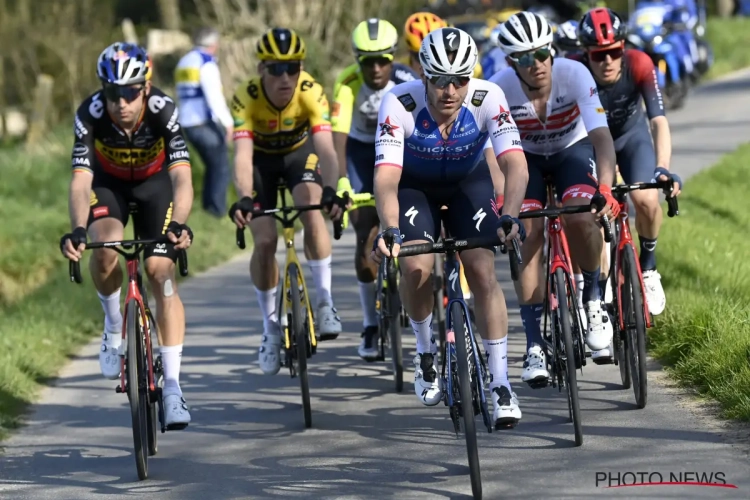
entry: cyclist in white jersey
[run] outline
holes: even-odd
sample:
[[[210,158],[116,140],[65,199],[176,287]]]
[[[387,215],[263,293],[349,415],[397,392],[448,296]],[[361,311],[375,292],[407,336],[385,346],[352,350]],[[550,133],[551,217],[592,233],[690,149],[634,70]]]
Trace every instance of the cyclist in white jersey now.
[[[520,12],[504,23],[499,30],[498,42],[513,65],[489,79],[502,88],[508,100],[512,116],[518,126],[529,169],[529,182],[522,210],[540,209],[546,204],[546,177],[553,178],[557,195],[564,206],[589,204],[597,190],[608,200],[605,207],[599,214],[577,214],[563,217],[571,257],[581,268],[584,280],[583,300],[587,318],[586,342],[591,350],[599,350],[609,347],[613,331],[599,292],[600,259],[604,240],[597,219],[606,214],[611,221],[620,209],[610,190],[615,174],[615,150],[604,110],[598,97],[596,84],[585,66],[577,61],[551,58],[552,31],[547,21],[534,13]],[[535,387],[543,387],[548,378],[540,326],[544,296],[542,265],[542,246],[544,239],[544,219],[537,218],[524,221],[528,238],[523,248],[523,267],[519,281],[516,285],[524,327],[527,337],[527,349],[522,380]]]
[[[389,253],[385,239],[394,241],[393,255],[397,256],[400,245],[437,241],[441,228],[441,206],[448,206],[442,220],[450,236],[461,239],[497,235],[506,240],[500,225],[505,219],[513,222],[513,230],[507,238],[523,240],[522,226],[517,218],[526,188],[527,169],[517,128],[511,117],[502,90],[494,84],[471,78],[478,56],[476,44],[466,32],[453,28],[441,28],[430,33],[423,42],[419,56],[424,72],[421,80],[399,84],[383,97],[378,118],[374,187],[378,214],[384,230],[377,239],[372,258],[377,261]],[[476,320],[488,358],[495,422],[499,425],[515,425],[522,415],[507,377],[507,313],[504,297],[496,278],[494,266],[494,247],[468,250],[461,253],[467,279],[475,298]],[[433,297],[431,275],[434,263],[434,254],[405,257],[400,263],[403,274],[402,298],[417,339],[417,354],[415,358],[415,394],[422,403],[429,406],[439,404],[442,394],[435,359],[437,348],[432,332]],[[489,155],[493,149],[506,178],[504,211],[501,216],[495,203],[492,179],[487,163],[481,161],[485,150]],[[489,138],[492,148],[484,148]]]

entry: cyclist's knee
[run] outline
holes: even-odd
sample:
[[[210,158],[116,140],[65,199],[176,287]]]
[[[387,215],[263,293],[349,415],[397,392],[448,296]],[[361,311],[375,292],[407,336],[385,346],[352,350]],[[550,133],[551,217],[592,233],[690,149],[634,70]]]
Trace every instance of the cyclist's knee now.
[[[306,232],[315,232],[319,229],[322,231],[325,226],[325,220],[323,214],[320,210],[314,210],[312,211],[303,212],[300,216],[300,219],[304,228]]]
[[[583,237],[588,234],[593,233],[600,233],[600,226],[597,222],[593,214],[589,213],[582,213],[580,214],[571,214],[564,216],[564,226],[566,231],[573,235],[578,235],[578,237]]]
[[[295,205],[310,205],[320,203],[322,195],[322,186],[314,182],[301,182],[292,188],[292,197]],[[310,214],[315,212],[306,212]]]
[[[544,224],[542,219],[527,219],[522,221],[526,232],[526,236],[522,248],[526,250],[532,251],[541,246],[544,240]]]
[[[645,191],[631,193],[631,200],[638,216],[644,218],[651,220],[655,217],[657,212],[662,210],[659,203],[658,190],[647,190]]]
[[[417,288],[421,287],[431,276],[434,265],[434,256],[430,255],[421,255],[417,256],[413,256],[399,260],[399,264],[407,283],[410,287]]]
[[[93,249],[90,267],[97,272],[103,273],[111,270],[117,265],[118,257],[117,252],[111,249],[103,248]]]
[[[462,263],[467,280],[472,291],[476,294],[485,295],[491,292],[495,288],[497,281],[495,273],[494,258],[494,254],[490,251],[486,249],[476,249],[463,252]]]
[[[169,298],[177,296],[177,287],[174,272],[175,265],[172,260],[164,257],[151,257],[145,260],[145,273],[154,291],[155,297],[160,297]]]

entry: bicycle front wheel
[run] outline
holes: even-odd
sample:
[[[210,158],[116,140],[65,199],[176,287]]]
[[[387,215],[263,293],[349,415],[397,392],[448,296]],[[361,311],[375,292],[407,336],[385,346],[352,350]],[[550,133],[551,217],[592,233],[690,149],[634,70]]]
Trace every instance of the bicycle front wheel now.
[[[401,321],[400,314],[401,306],[397,283],[397,273],[394,265],[392,263],[387,274],[388,285],[387,289],[388,301],[388,310],[390,318],[388,322],[388,331],[394,377],[395,389],[400,394],[403,390],[403,354],[401,334]]]
[[[300,289],[299,288],[299,269],[295,264],[291,264],[288,271],[289,275],[290,290],[292,306],[291,308],[292,316],[291,326],[296,345],[295,349],[297,364],[297,370],[300,381],[304,416],[305,427],[310,428],[312,424],[310,395],[309,388],[307,368],[308,340],[309,337],[305,321],[306,315],[302,305]]]
[[[148,452],[149,456],[153,456],[157,454],[158,450],[158,440],[157,413],[158,401],[151,399],[150,391],[147,387],[148,415],[147,423],[148,433]],[[157,395],[159,392],[160,380],[162,372],[161,359],[157,357],[153,363],[154,381]],[[150,311],[151,310],[147,310],[147,315],[149,322],[149,336],[150,338],[156,330],[155,322]],[[146,341],[151,343],[151,338]]]
[[[434,298],[433,321],[437,323],[439,346],[439,351],[441,358],[445,356],[446,327],[445,323],[444,286],[444,267],[443,259],[441,254],[437,254],[435,258],[435,264],[433,276],[433,292]]]
[[[564,365],[570,417],[574,426],[575,444],[580,447],[583,442],[583,437],[580,410],[574,347],[571,324],[572,318],[570,307],[577,307],[575,297],[571,290],[566,285],[565,275],[562,269],[558,268],[555,272],[554,276],[558,307],[558,320],[561,334],[557,341],[562,340],[562,346],[555,346],[558,351],[557,360]]]
[[[467,319],[464,314],[464,310],[460,302],[453,302],[450,311],[451,323],[455,338],[456,352],[459,386],[459,392],[461,400],[461,407],[464,423],[464,432],[466,441],[472,491],[474,499],[482,499],[482,491],[481,474],[479,461],[471,377],[471,373],[476,373],[472,366],[473,364],[470,358],[474,354],[469,352],[470,341],[467,337]]]
[[[146,375],[145,356],[141,323],[141,311],[137,300],[131,299],[127,305],[126,328],[127,353],[126,368],[127,392],[130,404],[134,446],[134,455],[139,480],[145,480],[148,476],[148,422],[147,400],[148,396],[146,384],[142,382]]]
[[[623,295],[623,310],[627,334],[628,354],[631,378],[637,406],[640,410],[645,407],[647,402],[646,332],[641,281],[635,262],[635,251],[631,245],[627,245],[624,250],[623,259],[623,272],[624,276]]]

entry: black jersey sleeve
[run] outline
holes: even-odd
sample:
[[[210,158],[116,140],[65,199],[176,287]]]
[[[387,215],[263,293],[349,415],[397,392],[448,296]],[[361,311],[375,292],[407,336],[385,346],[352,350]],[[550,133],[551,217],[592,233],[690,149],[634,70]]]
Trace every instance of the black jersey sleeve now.
[[[165,154],[164,167],[168,170],[179,167],[190,167],[190,155],[178,120],[179,112],[173,99],[156,88],[152,87],[147,103],[150,120],[156,133],[161,134],[164,141],[164,148]]]
[[[76,111],[74,119],[74,143],[71,154],[71,163],[73,172],[87,172],[93,174],[96,159],[95,154],[95,137],[96,121],[103,116],[105,104],[101,93],[97,92],[85,100],[83,102]]]

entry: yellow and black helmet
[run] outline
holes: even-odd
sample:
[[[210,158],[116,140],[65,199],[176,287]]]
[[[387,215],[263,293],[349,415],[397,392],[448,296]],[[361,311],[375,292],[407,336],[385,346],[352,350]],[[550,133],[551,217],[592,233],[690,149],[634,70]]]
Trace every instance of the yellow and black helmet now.
[[[294,31],[286,28],[273,28],[262,35],[257,44],[257,56],[259,60],[298,61],[304,60],[306,56],[306,47],[304,42],[300,36]]]

